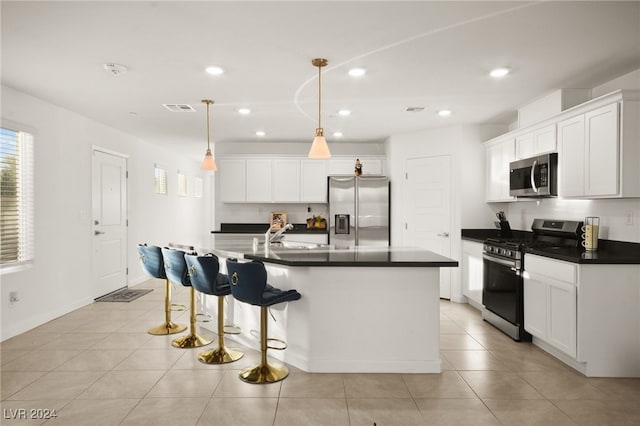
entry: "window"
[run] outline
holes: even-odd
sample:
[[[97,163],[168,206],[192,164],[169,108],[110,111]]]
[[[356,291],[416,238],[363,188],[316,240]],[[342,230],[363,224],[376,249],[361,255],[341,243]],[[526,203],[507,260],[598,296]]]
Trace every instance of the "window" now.
[[[181,196],[186,196],[187,194],[187,176],[181,172],[179,170],[178,172],[178,195]]]
[[[155,194],[167,194],[167,171],[165,167],[156,164],[154,167],[154,176]]]
[[[33,136],[25,132],[3,127],[0,130],[0,204],[1,208],[0,221],[1,248],[0,253],[0,265],[4,266],[18,265],[31,261],[34,257],[34,219],[33,174],[34,170],[33,153]]]

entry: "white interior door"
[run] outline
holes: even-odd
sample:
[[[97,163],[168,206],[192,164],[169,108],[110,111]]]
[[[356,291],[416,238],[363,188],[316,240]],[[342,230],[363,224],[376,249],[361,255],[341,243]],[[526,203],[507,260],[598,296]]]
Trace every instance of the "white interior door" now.
[[[404,200],[405,212],[404,210],[405,223],[403,241],[405,246],[412,246],[425,248],[436,253],[449,257],[451,253],[450,233],[451,223],[451,157],[447,155],[416,158],[407,160]],[[451,299],[451,268],[440,268],[440,298]]]
[[[96,298],[114,291],[127,285],[127,203],[127,161],[126,157],[95,150],[93,152],[92,177],[93,260],[93,297]]]

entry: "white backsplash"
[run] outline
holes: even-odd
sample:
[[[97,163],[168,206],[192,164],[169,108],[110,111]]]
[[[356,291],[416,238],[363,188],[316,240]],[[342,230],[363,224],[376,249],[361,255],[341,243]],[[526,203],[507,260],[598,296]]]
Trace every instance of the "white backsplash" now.
[[[549,219],[583,220],[587,216],[600,216],[600,231],[599,238],[640,243],[640,199],[579,200],[555,199],[547,198],[536,201],[520,201],[508,204],[507,211],[507,217],[513,229],[530,231],[534,218]],[[632,214],[632,224],[627,224],[629,214]]]

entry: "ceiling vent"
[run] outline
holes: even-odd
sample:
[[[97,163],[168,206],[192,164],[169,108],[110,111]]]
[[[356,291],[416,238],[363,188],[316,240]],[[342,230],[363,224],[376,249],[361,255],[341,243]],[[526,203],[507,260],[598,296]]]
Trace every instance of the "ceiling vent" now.
[[[407,107],[403,110],[406,112],[420,112],[424,111],[425,108],[423,107]]]
[[[126,73],[129,69],[125,66],[120,64],[114,63],[104,63],[103,66],[104,70],[110,74],[114,76],[118,76],[118,75]]]
[[[163,106],[172,112],[196,112],[196,110],[191,106],[187,104],[163,104]]]

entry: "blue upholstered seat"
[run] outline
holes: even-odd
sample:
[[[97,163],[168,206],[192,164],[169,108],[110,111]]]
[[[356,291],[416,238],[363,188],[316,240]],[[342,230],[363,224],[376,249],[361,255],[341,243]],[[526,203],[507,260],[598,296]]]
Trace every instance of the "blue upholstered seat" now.
[[[191,283],[188,274],[185,258],[185,254],[183,251],[169,248],[162,248],[161,250],[164,258],[164,264],[166,276],[171,282],[185,286],[191,286]]]
[[[301,298],[300,293],[295,290],[282,290],[272,286],[267,283],[267,273],[263,263],[259,261],[255,261],[245,263],[241,263],[231,260],[227,260],[227,266],[233,297],[238,300],[247,303],[258,306],[271,306],[280,303],[297,300]]]
[[[239,376],[242,381],[255,384],[273,383],[285,379],[289,373],[288,367],[282,365],[270,364],[267,359],[267,349],[285,350],[287,343],[280,339],[268,338],[268,307],[280,303],[298,300],[302,296],[295,290],[282,290],[267,284],[267,272],[263,263],[255,260],[251,262],[241,263],[233,259],[227,259],[227,269],[231,285],[231,291],[235,299],[253,305],[260,306],[260,342],[261,360],[258,365],[241,370]],[[269,346],[268,341],[275,341],[281,343],[282,347]]]
[[[190,282],[193,287],[198,291],[205,294],[217,296],[225,296],[231,294],[231,291],[228,277],[226,275],[219,273],[219,262],[218,257],[212,254],[201,256],[187,254],[184,256],[187,265]]]
[[[153,335],[163,335],[179,333],[185,330],[187,326],[173,323],[171,319],[171,312],[173,308],[180,310],[184,310],[184,306],[171,303],[171,292],[169,280],[166,274],[164,257],[161,248],[157,246],[148,246],[144,244],[137,245],[141,263],[145,271],[152,277],[165,280],[165,298],[164,302],[165,308],[165,321],[162,325],[149,329],[148,332]]]
[[[167,248],[162,248],[162,253],[164,258],[165,270],[168,279],[173,282],[190,288],[190,331],[188,335],[171,341],[174,347],[189,348],[204,346],[212,342],[210,338],[205,338],[197,334],[196,323],[195,290],[191,283],[185,258],[185,252],[179,250]]]
[[[156,246],[138,245],[138,251],[141,263],[145,271],[154,278],[162,279],[166,279],[166,276],[163,257],[160,247]]]
[[[217,296],[218,302],[218,313],[217,317],[218,327],[218,344],[217,348],[208,350],[200,353],[198,357],[199,361],[208,364],[221,364],[235,361],[241,358],[244,354],[239,350],[227,348],[224,342],[224,334],[240,334],[239,327],[231,325],[225,326],[224,322],[225,318],[224,311],[224,296],[231,294],[229,280],[226,275],[219,273],[219,261],[216,255],[210,254],[202,256],[187,254],[184,257],[187,265],[189,277],[192,288],[201,293],[209,295]],[[232,327],[238,331],[225,331],[225,327]]]

